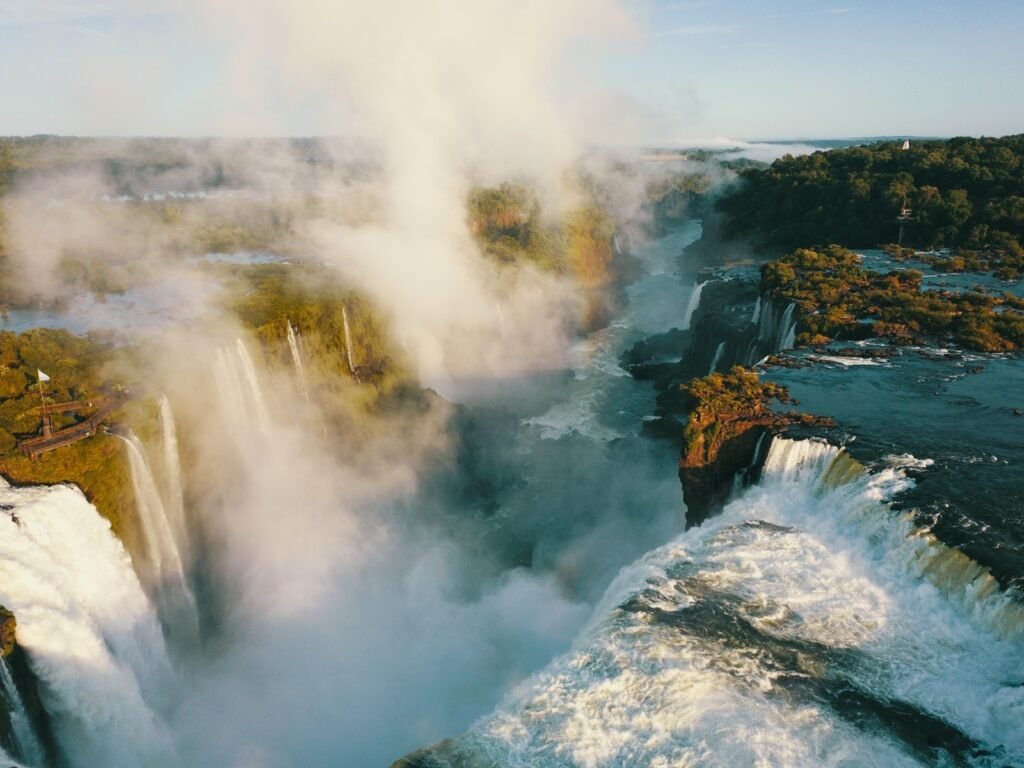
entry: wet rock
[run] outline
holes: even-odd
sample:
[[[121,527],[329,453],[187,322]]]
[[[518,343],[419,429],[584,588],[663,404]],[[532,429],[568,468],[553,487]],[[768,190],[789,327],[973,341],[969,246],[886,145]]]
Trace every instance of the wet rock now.
[[[13,652],[16,642],[16,620],[14,614],[2,606],[0,606],[0,657],[7,657]]]

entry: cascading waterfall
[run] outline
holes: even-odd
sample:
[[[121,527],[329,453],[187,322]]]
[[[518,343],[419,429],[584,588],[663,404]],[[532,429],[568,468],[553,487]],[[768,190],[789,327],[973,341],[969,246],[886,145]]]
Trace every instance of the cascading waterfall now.
[[[750,323],[756,323],[758,322],[761,309],[761,297],[759,293],[755,302],[751,319]]]
[[[721,359],[725,348],[725,343],[723,340],[717,347],[708,371],[708,375],[714,374]]]
[[[781,340],[779,344],[779,350],[792,349],[795,345],[795,341],[796,323],[793,317],[796,306],[795,303],[790,303],[784,311],[780,326],[781,333],[778,338]]]
[[[864,530],[867,539],[877,546],[883,546],[887,560],[900,563],[900,567],[931,582],[951,600],[973,615],[982,617],[995,633],[1005,636],[1024,635],[1024,606],[1002,590],[989,571],[956,549],[943,544],[928,530],[915,525],[910,513],[898,515],[880,502],[893,492],[906,488],[910,483],[899,469],[887,469],[875,476],[867,475],[864,467],[844,451],[821,440],[792,440],[775,436],[765,462],[763,484],[783,483],[814,488],[820,493],[838,492],[855,481],[869,484],[869,493],[863,493],[859,484],[855,487],[864,497],[860,503],[840,506],[842,514],[832,518]]]
[[[348,314],[347,310],[347,306],[343,304],[342,309],[343,323],[347,363],[351,374],[355,377],[358,382],[359,379],[357,369],[354,363],[353,354],[353,343]]]
[[[759,437],[754,449],[750,463],[744,469],[737,471],[733,479],[732,498],[741,492],[745,486],[750,482],[754,468],[757,467],[761,456],[762,447],[766,438],[770,434],[766,429]]]
[[[700,304],[701,296],[703,289],[710,281],[705,281],[700,283],[695,284],[692,290],[686,309],[681,328],[681,330],[685,330],[690,329],[692,319]]]
[[[771,354],[795,347],[796,321],[795,317],[796,305],[793,301],[788,303],[781,315],[777,317],[775,302],[770,296],[763,299],[759,296],[755,308],[757,312],[757,344],[752,345],[746,356],[749,361],[762,354]]]
[[[165,395],[160,397],[160,419],[163,438],[163,454],[167,504],[165,508],[181,560],[186,562],[189,539],[184,510],[184,495],[180,457],[173,411],[169,400]]]
[[[269,434],[270,426],[269,415],[253,362],[247,348],[241,338],[237,338],[235,345],[237,356],[243,379],[248,388],[253,408],[253,415],[259,428],[265,435]]]
[[[266,439],[270,433],[270,420],[254,365],[243,342],[238,338],[235,344],[218,348],[214,363],[214,377],[221,408],[227,415],[233,433],[248,437],[255,433]]]
[[[763,472],[764,482],[781,482],[811,484],[818,482],[835,459],[843,452],[822,439],[794,440],[776,437],[772,441],[765,462]]]
[[[46,762],[46,755],[36,734],[31,720],[5,658],[0,658],[0,691],[7,704],[15,748],[21,760],[32,766],[43,766]]]
[[[0,504],[6,513],[0,515],[0,602],[17,615],[19,643],[24,649],[52,723],[63,764],[74,768],[93,768],[100,765],[128,768],[175,764],[170,739],[157,713],[173,674],[158,618],[120,541],[112,533],[109,525],[78,489],[68,485],[13,488],[0,479]]]
[[[759,296],[758,301],[759,312],[757,320],[758,339],[762,341],[768,341],[772,338],[774,331],[774,324],[773,320],[774,308],[774,301],[769,297],[764,300]]]
[[[142,444],[130,430],[122,439],[126,446],[139,519],[147,550],[149,567],[146,580],[154,593],[168,632],[183,643],[194,643],[198,637],[198,615],[194,594],[188,582],[178,548]]]
[[[1024,708],[1024,688],[1008,670],[1019,670],[1024,638],[1019,604],[977,582],[978,575],[945,549],[935,551],[886,500],[910,484],[899,469],[870,474],[840,449],[818,440],[798,441],[774,437],[761,483],[730,502],[722,513],[622,570],[571,651],[520,687],[498,709],[450,746],[466,766],[508,765],[559,768],[569,765],[993,765],[1024,764],[1024,735],[1019,718]],[[962,574],[946,583],[935,572]],[[992,762],[975,762],[976,755],[992,755]]]
[[[287,319],[287,338],[297,376],[304,398],[309,401],[309,392],[300,351],[297,336],[291,323]]]
[[[234,360],[234,354],[231,348],[217,348],[214,364],[214,377],[222,409],[226,413],[230,427],[236,431],[246,429],[252,422],[249,416],[245,398]]]

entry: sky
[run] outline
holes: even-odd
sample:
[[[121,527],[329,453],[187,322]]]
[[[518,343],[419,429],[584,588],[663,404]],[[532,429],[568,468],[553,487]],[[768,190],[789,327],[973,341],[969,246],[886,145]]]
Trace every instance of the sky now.
[[[572,43],[552,77],[562,88],[592,93],[592,124],[623,123],[616,140],[662,144],[711,137],[758,139],[902,136],[1000,135],[1024,132],[1024,0],[619,0],[633,21],[598,39]],[[230,28],[221,26],[215,34],[195,8],[208,0],[0,0],[0,135],[345,135],[348,128],[343,110],[325,108],[323,93],[305,93],[277,74],[282,65],[271,45],[246,59],[247,78],[263,84],[259,99],[237,88],[238,62],[231,54]]]

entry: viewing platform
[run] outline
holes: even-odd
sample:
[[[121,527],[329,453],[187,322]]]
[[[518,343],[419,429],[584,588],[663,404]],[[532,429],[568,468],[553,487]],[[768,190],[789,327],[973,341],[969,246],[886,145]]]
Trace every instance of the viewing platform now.
[[[32,412],[41,414],[43,419],[43,435],[23,440],[18,443],[19,450],[34,461],[43,454],[94,435],[99,427],[119,405],[119,401],[111,399],[97,399],[93,401],[75,401],[36,407]],[[85,420],[67,428],[53,432],[50,421],[51,414],[87,410],[91,408],[98,409]]]

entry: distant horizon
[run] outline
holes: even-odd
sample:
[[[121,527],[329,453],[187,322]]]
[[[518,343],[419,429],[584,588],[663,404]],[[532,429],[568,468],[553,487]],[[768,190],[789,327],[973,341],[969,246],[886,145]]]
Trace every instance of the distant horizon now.
[[[430,94],[472,118],[495,102],[473,79],[493,65],[504,77],[510,64],[523,67],[508,97],[527,109],[541,101],[551,108],[579,144],[645,145],[721,137],[786,137],[742,139],[757,142],[843,139],[884,136],[936,137],[1013,135],[1024,131],[1024,81],[1007,75],[1021,68],[1018,33],[1024,26],[1024,4],[1014,0],[980,0],[970,5],[910,0],[894,5],[878,0],[725,0],[554,0],[546,6],[510,10],[497,4],[458,3],[427,10],[405,0],[386,0],[371,18],[359,2],[303,0],[278,16],[277,0],[262,0],[238,14],[222,0],[6,0],[0,8],[0,69],[11,74],[0,82],[0,136],[328,138],[361,130],[376,119],[365,83],[372,83],[387,93],[396,86],[376,82],[392,50],[407,59],[406,82],[422,80]],[[489,15],[504,8],[502,24],[490,24]],[[518,46],[515,57],[501,59],[506,46]],[[504,93],[505,83],[498,81],[493,93]],[[334,43],[312,51],[324,38]],[[410,31],[417,49],[408,51]]]
[[[832,136],[818,135],[753,138],[741,136],[718,136],[640,141],[626,146],[637,148],[714,148],[715,143],[728,142],[754,144],[783,144],[800,143],[915,140],[922,141],[946,141],[958,138],[1002,138],[1024,134],[1024,128],[1020,131],[1001,134],[988,133],[932,134],[902,134],[840,135]],[[225,141],[334,140],[368,141],[364,136],[336,134],[286,134],[264,135],[197,134],[119,134],[56,133],[39,132],[30,134],[0,133],[0,139],[73,139],[118,140],[132,139],[147,140],[221,140]],[[604,146],[595,143],[591,148]]]

